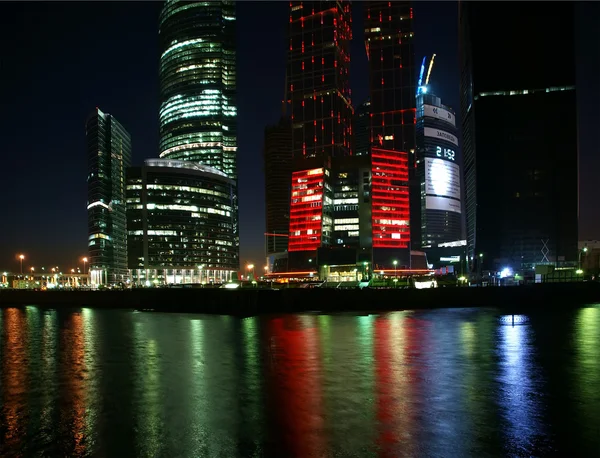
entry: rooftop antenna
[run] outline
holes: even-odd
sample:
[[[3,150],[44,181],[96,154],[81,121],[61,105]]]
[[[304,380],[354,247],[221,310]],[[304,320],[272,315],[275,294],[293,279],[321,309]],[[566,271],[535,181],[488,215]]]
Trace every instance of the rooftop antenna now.
[[[427,86],[428,85],[430,76],[436,55],[437,54],[433,54],[432,58],[430,61],[430,62],[426,78],[425,82],[425,86]]]

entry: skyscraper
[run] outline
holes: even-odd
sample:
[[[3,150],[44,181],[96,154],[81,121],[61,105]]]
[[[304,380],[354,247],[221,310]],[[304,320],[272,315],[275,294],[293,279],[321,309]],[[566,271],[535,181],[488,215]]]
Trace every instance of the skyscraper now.
[[[413,44],[414,39],[413,24],[413,13],[410,1],[383,1],[371,0],[365,2],[365,35],[367,54],[369,63],[371,114],[371,143],[376,144],[385,149],[414,153],[416,141],[415,131],[416,115],[416,71]]]
[[[574,31],[574,2],[549,2],[542,6],[535,2],[521,2],[517,4],[459,2],[460,37],[461,105],[466,203],[467,242],[470,260],[482,260],[479,265],[486,269],[509,267],[529,268],[536,264],[576,260],[578,215],[578,145],[575,76]]]
[[[354,141],[353,154],[358,156],[361,155],[368,155],[370,146],[370,101],[368,100],[357,107],[355,111],[354,120],[353,133]]]
[[[420,203],[415,165],[416,136],[415,132],[416,114],[416,81],[413,44],[413,15],[410,1],[366,1],[365,6],[365,43],[369,62],[371,114],[370,141],[372,148],[373,165],[371,190],[372,202],[373,260],[376,265],[388,265],[395,261],[406,266],[410,266],[410,250],[419,243],[419,227],[418,216]]]
[[[195,2],[168,0],[163,7],[159,22],[160,60],[160,158],[198,162],[224,172],[229,178],[237,180],[236,90],[235,3],[230,0]]]
[[[156,282],[161,283],[176,283],[221,282],[230,280],[239,266],[237,231],[235,227],[237,223],[233,213],[236,203],[236,188],[234,180],[229,179],[224,172],[194,162],[162,159],[147,159],[143,167],[130,167],[127,172],[127,185],[129,264],[134,282],[142,284]]]
[[[87,201],[88,221],[89,268],[92,284],[109,284],[125,281],[128,275],[127,264],[127,233],[125,187],[125,169],[131,165],[131,139],[129,134],[112,115],[104,113],[97,107],[86,122],[86,133],[88,160],[88,197]]]
[[[455,115],[452,109],[442,104],[441,98],[433,94],[429,86],[425,85],[419,88],[417,99],[417,174],[419,179],[421,192],[421,248],[435,247],[439,244],[458,241],[462,238],[462,201],[461,182],[458,149],[458,132]]]
[[[235,242],[234,251],[239,251],[237,184],[238,175],[237,166],[236,51],[236,25],[235,2],[230,0],[195,2],[167,0],[161,12],[159,24],[160,62],[160,158],[194,162],[224,173],[235,185],[230,211],[234,219],[229,229]],[[214,268],[229,267],[229,261],[224,264],[214,259]],[[202,231],[202,224],[198,218],[198,231]]]
[[[288,248],[289,214],[292,159],[292,128],[289,118],[282,116],[278,124],[265,129],[264,157],[266,220],[266,255],[286,252]]]
[[[294,160],[291,191],[289,248],[291,264],[306,264],[314,258],[316,248],[331,246],[333,193],[329,182],[331,158],[351,155],[353,109],[351,104],[349,78],[351,27],[351,6],[349,2],[331,1],[291,1],[290,6],[289,29],[289,47],[287,65],[288,96],[291,107],[292,143]]]

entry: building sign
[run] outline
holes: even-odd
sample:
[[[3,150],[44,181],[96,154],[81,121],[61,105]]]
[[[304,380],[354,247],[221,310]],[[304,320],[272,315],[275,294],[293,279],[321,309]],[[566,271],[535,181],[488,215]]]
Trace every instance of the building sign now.
[[[426,196],[426,209],[431,210],[450,211],[452,212],[461,213],[461,206],[459,201],[452,199],[443,197],[431,196]]]
[[[458,141],[457,137],[445,131],[433,128],[425,127],[424,130],[424,134],[426,137],[430,137],[445,140],[450,142],[457,146],[458,146]]]
[[[431,117],[448,122],[453,126],[456,127],[454,114],[442,108],[433,106],[432,105],[424,104],[424,116]]]
[[[452,162],[442,159],[425,157],[425,178],[426,210],[436,210],[451,211],[461,213],[461,206],[460,201],[461,195],[459,166]]]

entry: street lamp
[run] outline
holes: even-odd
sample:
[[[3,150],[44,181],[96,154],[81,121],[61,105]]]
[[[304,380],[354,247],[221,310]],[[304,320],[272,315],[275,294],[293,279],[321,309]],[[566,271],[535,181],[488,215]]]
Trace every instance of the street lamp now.
[[[22,254],[21,253],[18,257],[20,261],[20,266],[21,274],[23,274],[23,261],[25,258],[26,257]]]
[[[399,261],[395,260],[393,262],[395,273],[395,275],[393,276],[397,277],[397,266],[398,262]]]
[[[83,257],[82,260],[84,268],[83,270],[84,274],[85,276],[86,274],[86,263],[88,262],[88,258],[87,257]]]
[[[251,271],[252,271],[252,276],[254,279],[254,264],[248,264],[247,267],[248,270]]]
[[[578,265],[579,269],[577,270],[581,270],[581,263],[582,255],[583,253],[587,253],[588,249],[587,247],[583,247],[581,251],[580,249],[578,260]]]

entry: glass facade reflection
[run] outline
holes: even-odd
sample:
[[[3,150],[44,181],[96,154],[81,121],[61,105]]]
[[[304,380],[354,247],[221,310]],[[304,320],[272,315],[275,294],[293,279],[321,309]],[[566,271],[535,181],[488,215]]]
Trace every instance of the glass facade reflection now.
[[[173,283],[220,282],[231,279],[231,272],[237,270],[239,264],[238,257],[239,244],[237,222],[237,203],[235,182],[218,170],[192,162],[157,159],[148,159],[143,167],[130,168],[128,172],[127,189],[129,256],[129,266],[136,276],[159,283]]]
[[[114,117],[96,108],[86,123],[86,134],[88,158],[88,200],[87,198],[89,268],[95,283],[116,283],[124,281],[127,277],[127,242],[125,188],[125,171],[131,164],[131,136]]]
[[[230,0],[197,2],[171,1],[166,1],[160,17],[159,33],[160,51],[160,157],[164,158],[198,162],[226,173],[229,178],[237,180],[236,94],[235,3]]]

